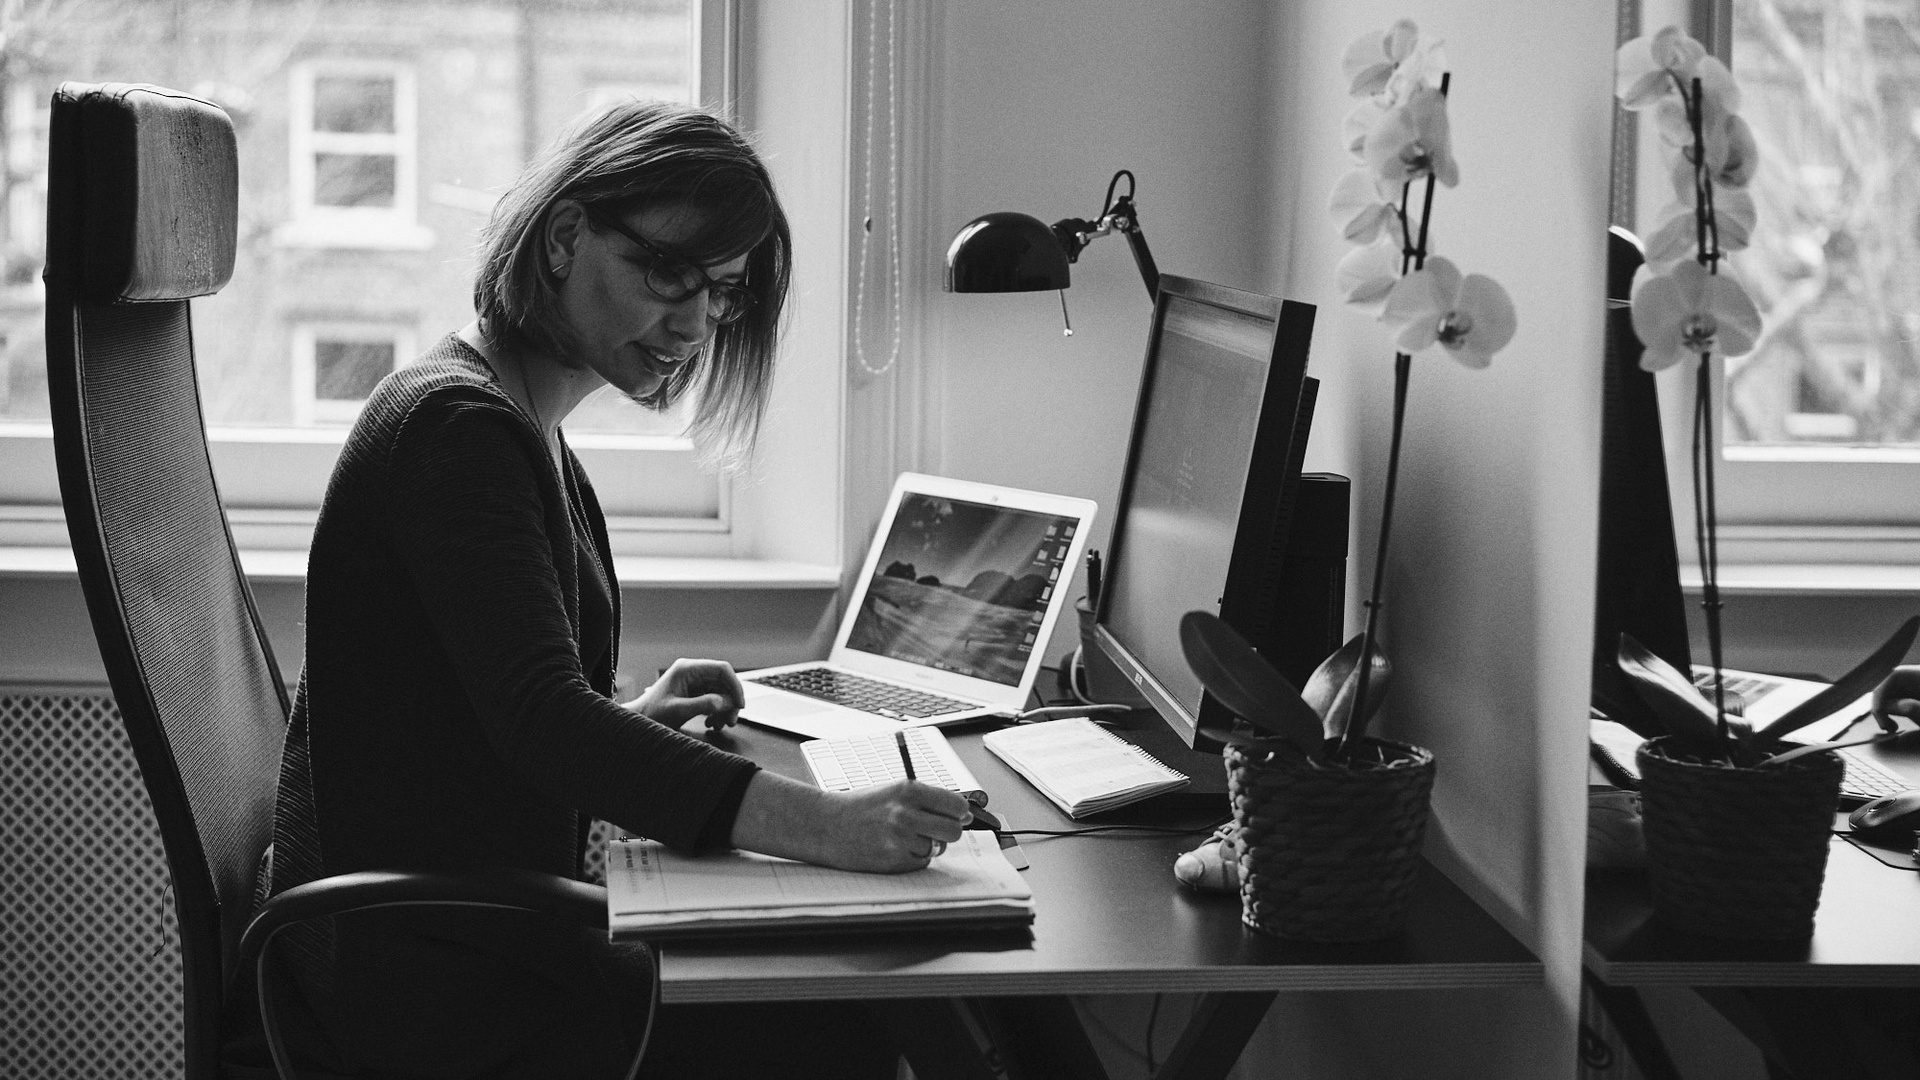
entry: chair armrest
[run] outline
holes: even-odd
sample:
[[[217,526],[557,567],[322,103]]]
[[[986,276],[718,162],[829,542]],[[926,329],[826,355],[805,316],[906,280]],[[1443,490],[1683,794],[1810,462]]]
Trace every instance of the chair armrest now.
[[[605,888],[541,872],[504,868],[475,871],[369,871],[338,875],[308,882],[271,896],[245,927],[239,947],[239,959],[243,962],[256,958],[268,940],[282,928],[301,921],[379,907],[410,905],[446,905],[509,908],[541,913],[591,929],[607,927],[607,901]]]

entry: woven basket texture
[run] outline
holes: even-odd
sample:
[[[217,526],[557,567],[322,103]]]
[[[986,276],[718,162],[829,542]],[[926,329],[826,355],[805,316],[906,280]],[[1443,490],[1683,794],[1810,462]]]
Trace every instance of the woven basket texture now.
[[[1354,758],[1386,762],[1349,767],[1313,762],[1288,742],[1264,741],[1225,749],[1240,857],[1243,922],[1252,928],[1282,938],[1321,942],[1369,941],[1391,936],[1402,928],[1420,857],[1435,766],[1432,753],[1422,748],[1386,740],[1366,739]]]
[[[1844,764],[1833,754],[1813,754],[1775,768],[1746,768],[1695,760],[1665,739],[1653,739],[1638,751],[1649,875],[1656,916],[1675,929],[1719,938],[1786,940],[1810,937],[1824,877]]]

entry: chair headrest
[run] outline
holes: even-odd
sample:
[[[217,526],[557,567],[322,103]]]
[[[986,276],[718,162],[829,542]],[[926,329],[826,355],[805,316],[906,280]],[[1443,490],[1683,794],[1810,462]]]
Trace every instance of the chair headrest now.
[[[174,301],[215,293],[231,278],[235,258],[238,186],[237,148],[231,119],[217,105],[181,92],[146,84],[65,82],[55,92],[52,105],[49,173],[48,278],[64,275],[79,298],[94,303]]]

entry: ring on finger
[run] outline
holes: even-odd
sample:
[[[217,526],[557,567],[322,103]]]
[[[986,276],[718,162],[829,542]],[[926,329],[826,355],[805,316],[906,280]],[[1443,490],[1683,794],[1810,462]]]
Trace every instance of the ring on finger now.
[[[931,842],[928,858],[937,857],[943,853],[946,847],[946,843],[936,840]]]

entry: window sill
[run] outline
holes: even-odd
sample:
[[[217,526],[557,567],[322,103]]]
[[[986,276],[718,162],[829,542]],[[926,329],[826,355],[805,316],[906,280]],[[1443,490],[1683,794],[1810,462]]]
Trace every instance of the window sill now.
[[[827,591],[839,588],[839,568],[830,565],[750,559],[615,556],[615,573],[623,590],[673,589],[680,590],[768,590]],[[78,576],[72,550],[64,546],[0,546],[0,579],[67,580]],[[303,549],[246,549],[241,552],[242,563],[252,584],[281,583],[304,583],[307,557]]]
[[[1733,565],[1722,563],[1718,585],[1723,594],[1759,596],[1773,595],[1796,596],[1875,596],[1920,595],[1920,565],[1872,564],[1757,563]],[[1682,566],[1681,573],[1683,590],[1698,595],[1703,587],[1698,567]]]

